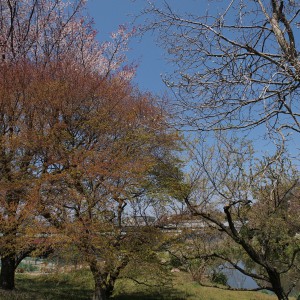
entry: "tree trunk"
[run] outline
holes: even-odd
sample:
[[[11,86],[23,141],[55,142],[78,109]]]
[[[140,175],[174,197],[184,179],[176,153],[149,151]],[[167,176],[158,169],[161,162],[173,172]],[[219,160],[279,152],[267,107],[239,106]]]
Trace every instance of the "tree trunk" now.
[[[278,300],[289,300],[288,296],[286,296],[284,292],[283,292],[281,288],[281,291],[275,291],[276,297],[277,295]]]
[[[95,280],[95,289],[94,293],[93,300],[107,300],[106,294],[104,290],[102,289],[100,284],[98,284]]]
[[[99,276],[94,277],[95,285],[95,289],[94,293],[93,300],[106,300],[110,298],[112,294],[113,290],[113,286],[111,285],[107,285],[104,279]]]
[[[112,294],[113,289],[109,288],[102,288],[104,287],[100,284],[102,283],[96,283],[96,280],[95,282],[95,289],[94,293],[93,300],[108,300]]]
[[[1,288],[7,290],[13,290],[15,286],[15,268],[16,270],[15,257],[13,256],[7,256],[1,258],[1,265],[0,284]]]
[[[105,300],[109,299],[112,294],[114,286],[114,282],[111,280],[107,280],[107,274],[103,274],[99,271],[95,265],[90,265],[90,268],[92,272],[95,284],[95,289],[94,293],[93,300]]]
[[[280,275],[276,270],[272,269],[268,269],[267,272],[268,272],[268,276],[272,285],[274,293],[275,293],[278,299],[279,300],[288,300],[288,295],[284,292],[281,281]]]

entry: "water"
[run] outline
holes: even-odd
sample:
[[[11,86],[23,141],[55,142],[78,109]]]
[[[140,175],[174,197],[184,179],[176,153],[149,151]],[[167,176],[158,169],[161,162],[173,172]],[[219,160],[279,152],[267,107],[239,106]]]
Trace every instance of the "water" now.
[[[229,286],[233,288],[248,289],[253,289],[258,287],[257,283],[250,277],[245,275],[239,271],[235,269],[230,269],[225,267],[222,271],[226,276],[227,276],[228,280],[227,282]],[[241,267],[243,267],[242,263],[238,265]]]

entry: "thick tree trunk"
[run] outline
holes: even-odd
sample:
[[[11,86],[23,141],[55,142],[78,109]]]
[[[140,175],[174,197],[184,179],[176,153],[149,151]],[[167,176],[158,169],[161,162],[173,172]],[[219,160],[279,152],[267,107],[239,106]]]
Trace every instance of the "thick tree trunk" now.
[[[105,290],[102,289],[100,284],[97,284],[95,280],[95,289],[94,293],[93,300],[107,300],[108,298],[106,296]]]
[[[280,273],[260,255],[260,253],[252,247],[250,243],[242,237],[236,228],[234,223],[230,209],[231,209],[231,205],[224,207],[224,211],[229,224],[229,228],[225,228],[222,224],[216,221],[205,214],[199,214],[206,219],[210,220],[213,222],[226,232],[234,241],[242,246],[250,258],[255,262],[260,265],[264,267],[268,275],[269,282],[271,283],[274,292],[279,300],[288,300],[288,295],[284,291],[281,280]]]
[[[107,281],[107,276],[103,274],[99,271],[95,265],[91,265],[90,268],[92,272],[95,284],[95,289],[94,293],[93,300],[105,300],[109,299],[112,294],[113,290],[113,283],[111,280]]]
[[[268,269],[270,270],[267,270],[270,281],[270,282],[272,285],[274,292],[279,300],[288,300],[288,295],[284,292],[281,281],[280,275],[277,271],[273,269]]]
[[[95,280],[95,289],[94,293],[93,300],[108,300],[112,294],[113,289],[107,288],[103,288],[102,284],[98,282],[97,284]]]
[[[1,288],[7,290],[13,290],[15,286],[15,271],[16,267],[15,256],[7,256],[1,258],[1,265],[0,284]]]
[[[277,295],[278,300],[289,300],[288,296],[285,295],[282,290],[280,291],[275,291],[276,297]]]

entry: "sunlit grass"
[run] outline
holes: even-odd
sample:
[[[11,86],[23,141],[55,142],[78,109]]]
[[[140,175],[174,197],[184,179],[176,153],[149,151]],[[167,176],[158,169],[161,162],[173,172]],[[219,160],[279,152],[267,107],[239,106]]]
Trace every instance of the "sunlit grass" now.
[[[175,274],[172,284],[172,287],[167,287],[163,289],[142,287],[130,282],[119,282],[116,293],[116,299],[121,300],[140,299],[163,300],[167,299],[174,300],[276,300],[276,297],[257,292],[244,292],[230,291],[214,288],[202,287],[196,282],[194,282],[189,274],[182,272]]]
[[[213,288],[202,287],[197,283],[193,281],[187,273],[181,272],[175,274],[173,280],[169,285],[152,287],[143,286],[128,280],[120,280],[117,284],[113,298],[115,300],[208,300],[276,300],[276,297],[257,292],[239,292],[229,291]],[[75,271],[68,273],[56,273],[45,275],[39,275],[17,274],[16,285],[16,290],[12,292],[0,291],[0,300],[64,300],[68,299],[73,300],[84,300],[91,299],[93,294],[93,280],[91,274],[86,268],[82,270]]]

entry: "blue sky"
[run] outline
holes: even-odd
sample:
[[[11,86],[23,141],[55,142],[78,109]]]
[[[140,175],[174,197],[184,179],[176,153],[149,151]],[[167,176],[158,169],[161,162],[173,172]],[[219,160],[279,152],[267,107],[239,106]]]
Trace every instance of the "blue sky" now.
[[[143,91],[150,91],[156,94],[160,94],[167,90],[161,79],[161,74],[172,71],[172,67],[166,63],[165,54],[155,43],[155,37],[149,33],[141,39],[134,38],[130,45],[131,50],[129,51],[128,56],[129,60],[137,62],[139,66],[137,71],[136,82]],[[108,40],[110,33],[117,30],[120,24],[126,24],[131,28],[135,16],[139,14],[147,4],[147,0],[88,0],[88,13],[94,18],[95,26],[99,33],[97,37],[101,40]],[[206,0],[191,0],[187,1],[179,0],[172,0],[170,2],[174,8],[180,12],[191,11],[195,12],[199,9],[199,13],[205,9],[205,4]],[[158,0],[154,3],[163,3],[163,0]],[[138,22],[133,25],[137,26]],[[141,18],[139,21],[142,22]]]
[[[154,37],[148,35],[142,39],[133,39],[130,44],[130,50],[128,54],[129,60],[137,62],[139,66],[135,80],[142,90],[148,90],[158,94],[165,89],[159,74],[164,72],[164,61],[162,56],[162,52],[155,44]],[[133,26],[132,23],[135,15],[136,15],[142,10],[145,5],[146,1],[116,0],[89,0],[88,5],[89,13],[94,19],[96,28],[98,31],[98,38],[101,40],[108,40],[110,33],[117,30],[120,24],[127,24],[129,28]]]
[[[172,71],[172,66],[167,64],[165,52],[155,44],[155,37],[149,33],[141,39],[137,39],[132,40],[128,54],[129,61],[133,61],[139,64],[135,81],[142,91],[148,91],[159,95],[164,93],[167,89],[161,80],[161,75]],[[117,30],[120,24],[127,24],[130,28],[134,19],[143,9],[147,4],[147,0],[88,0],[88,13],[94,18],[95,26],[99,33],[98,37],[100,41],[108,40],[110,33]],[[194,14],[203,15],[209,4],[209,0],[167,0],[171,4],[173,10],[180,13],[191,12]],[[255,134],[248,137],[255,140],[259,140],[255,141],[261,145],[257,147],[262,149],[262,143],[265,150],[272,148],[272,146],[261,139],[261,133],[255,139]],[[221,0],[219,0],[219,7],[209,7],[215,10],[222,10],[222,6],[225,3]],[[151,0],[157,4],[162,4],[165,0]],[[137,27],[142,20],[141,18],[139,22],[134,24]],[[296,139],[292,139],[293,143],[297,144]],[[299,148],[295,144],[294,148]]]

